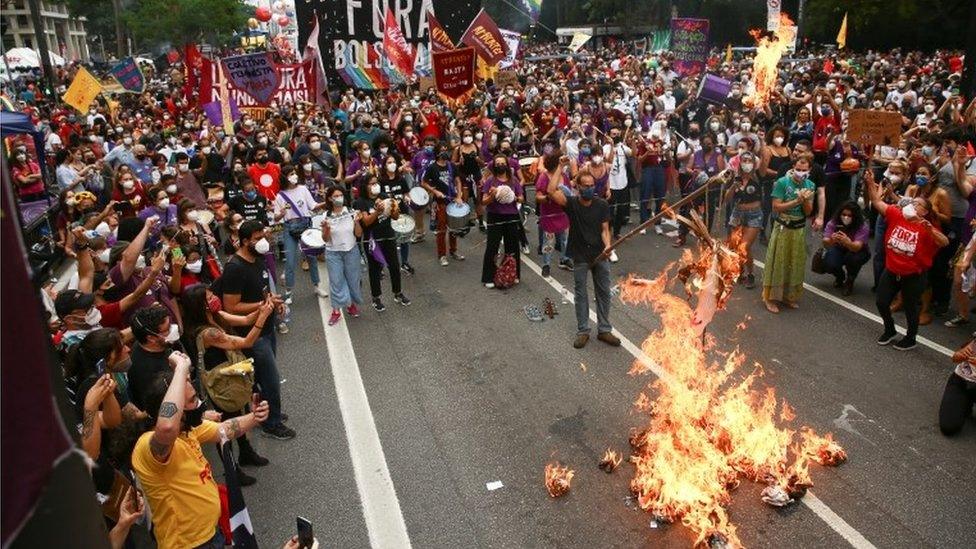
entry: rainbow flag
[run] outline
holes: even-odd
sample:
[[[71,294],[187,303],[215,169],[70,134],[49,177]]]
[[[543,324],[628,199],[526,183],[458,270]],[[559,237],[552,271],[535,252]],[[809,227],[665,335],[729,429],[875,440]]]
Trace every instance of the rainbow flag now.
[[[357,88],[369,90],[384,89],[389,88],[389,80],[384,69],[375,68],[379,62],[379,58],[374,49],[369,47],[366,51],[367,58],[363,59],[356,58],[353,54],[353,48],[346,48],[344,53],[345,67],[338,72],[346,85]],[[366,70],[365,66],[371,67]]]
[[[538,22],[541,13],[542,5],[542,0],[522,0],[528,11],[528,13],[533,24]]]

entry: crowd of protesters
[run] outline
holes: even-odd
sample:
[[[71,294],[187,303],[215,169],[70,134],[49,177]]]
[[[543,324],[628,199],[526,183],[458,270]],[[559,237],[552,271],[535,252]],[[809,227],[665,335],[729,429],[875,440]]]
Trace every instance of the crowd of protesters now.
[[[153,531],[160,547],[220,547],[218,490],[201,444],[238,440],[238,480],[245,486],[258,481],[244,469],[268,464],[247,439],[252,430],[283,441],[296,436],[283,409],[276,361],[278,338],[289,330],[288,309],[295,299],[328,298],[332,311],[328,324],[386,311],[383,286],[390,284],[394,307],[411,305],[405,289],[423,284],[423,274],[410,263],[411,248],[433,239],[440,269],[462,260],[466,233],[480,230],[488,238],[480,282],[488,289],[519,284],[521,254],[541,254],[543,276],[550,277],[552,265],[575,273],[579,349],[590,340],[587,277],[594,277],[600,342],[620,346],[610,324],[610,265],[628,250],[607,248],[627,227],[663,211],[666,200],[710,188],[680,213],[697,212],[715,234],[737,234],[749,259],[739,281],[746,291],[760,285],[760,298],[771,315],[800,306],[811,234],[816,234],[815,262],[843,296],[851,295],[865,265],[885,328],[877,343],[906,351],[916,346],[918,329],[937,318],[951,328],[968,325],[976,272],[974,258],[976,104],[958,94],[962,60],[955,52],[810,53],[782,62],[770,103],[754,109],[742,101],[753,92],[751,59],[710,58],[709,72],[732,81],[730,95],[719,103],[698,99],[699,76],[679,75],[669,52],[638,54],[625,44],[577,57],[549,44],[526,54],[563,54],[522,64],[517,83],[482,82],[463,103],[446,103],[433,91],[411,86],[378,91],[333,88],[330,107],[307,104],[279,105],[260,113],[247,110],[230,131],[212,123],[162,70],[143,95],[96,103],[83,115],[56,104],[33,86],[16,95],[20,106],[46,134],[44,152],[25,139],[11,142],[9,163],[16,192],[25,204],[53,192],[57,201],[56,241],[79,269],[65,291],[44,294],[83,448],[94,461],[93,478],[100,494],[110,494],[118,482],[137,483],[152,514]],[[939,417],[946,434],[958,431],[976,402],[971,344],[958,353]],[[845,132],[853,109],[899,112],[904,132],[898,146],[862,146]],[[119,501],[109,518],[114,546],[122,547],[130,526],[144,513],[140,499],[130,494]],[[666,216],[627,246],[640,247],[641,239],[670,238],[675,248],[689,245],[687,228]],[[898,338],[892,313],[904,310],[908,332]],[[294,278],[306,270],[313,290],[302,295]],[[766,262],[759,282],[751,258]],[[45,183],[39,165],[45,161],[53,179]],[[495,256],[515,258],[513,271]],[[468,213],[458,225],[452,207]],[[228,370],[244,372],[228,381]]]

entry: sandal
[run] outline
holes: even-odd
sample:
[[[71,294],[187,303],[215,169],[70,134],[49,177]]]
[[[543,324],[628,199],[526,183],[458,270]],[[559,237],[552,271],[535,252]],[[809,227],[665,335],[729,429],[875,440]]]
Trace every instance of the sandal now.
[[[767,310],[772,313],[776,314],[780,312],[780,310],[776,303],[772,301],[765,301],[763,302]]]

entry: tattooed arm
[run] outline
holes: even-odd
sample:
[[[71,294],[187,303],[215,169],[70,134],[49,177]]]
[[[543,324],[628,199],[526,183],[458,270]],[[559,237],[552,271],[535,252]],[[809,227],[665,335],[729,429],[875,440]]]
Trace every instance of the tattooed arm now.
[[[104,405],[108,409],[107,402],[109,398],[114,402],[115,381],[107,374],[97,380],[88,391],[85,396],[81,429],[81,443],[84,450],[93,461],[99,457],[101,446],[101,431],[105,423],[101,409]],[[115,409],[118,410],[118,405],[115,401]]]
[[[214,442],[221,432],[230,440],[238,438],[265,421],[268,417],[269,409],[267,401],[256,402],[256,394],[251,404],[252,412],[243,416],[232,418],[221,423],[218,430],[214,434]],[[210,442],[210,440],[201,440],[201,442]]]
[[[151,452],[154,458],[161,463],[165,463],[180,432],[184,404],[186,400],[185,390],[189,382],[189,375],[190,361],[185,355],[174,353],[176,356],[173,377],[157,413],[155,428],[149,442]]]

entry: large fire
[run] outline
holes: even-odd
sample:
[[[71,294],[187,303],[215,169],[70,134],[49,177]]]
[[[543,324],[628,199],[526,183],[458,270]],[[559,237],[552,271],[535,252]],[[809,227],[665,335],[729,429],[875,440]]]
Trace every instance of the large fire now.
[[[621,299],[632,304],[649,304],[661,317],[662,326],[642,343],[643,352],[659,364],[666,374],[649,385],[658,396],[653,401],[642,391],[634,406],[649,422],[630,436],[635,474],[630,485],[640,507],[652,513],[658,520],[682,522],[694,532],[697,546],[715,542],[736,548],[742,544],[726,511],[733,490],[742,478],[768,485],[762,499],[773,505],[785,505],[802,496],[811,484],[808,462],[835,465],[847,457],[830,435],[822,436],[805,427],[798,430],[782,426],[796,418],[793,409],[785,402],[779,402],[773,388],[756,386],[764,371],[759,364],[753,364],[749,372],[737,376],[746,359],[737,349],[715,361],[708,358],[716,339],[703,331],[715,310],[723,308],[741,268],[738,239],[734,237],[727,243],[703,242],[697,256],[687,252],[675,278],[672,267],[653,280],[628,277],[621,285]],[[674,279],[682,281],[689,296],[698,296],[694,309],[687,300],[666,291]],[[631,374],[641,374],[650,367],[638,359],[632,367]]]
[[[775,87],[777,76],[777,65],[795,37],[795,24],[784,11],[780,17],[780,24],[774,33],[755,29],[749,31],[757,43],[757,47],[752,70],[752,84],[750,92],[743,100],[743,104],[751,108],[760,108],[768,104],[771,95]]]

